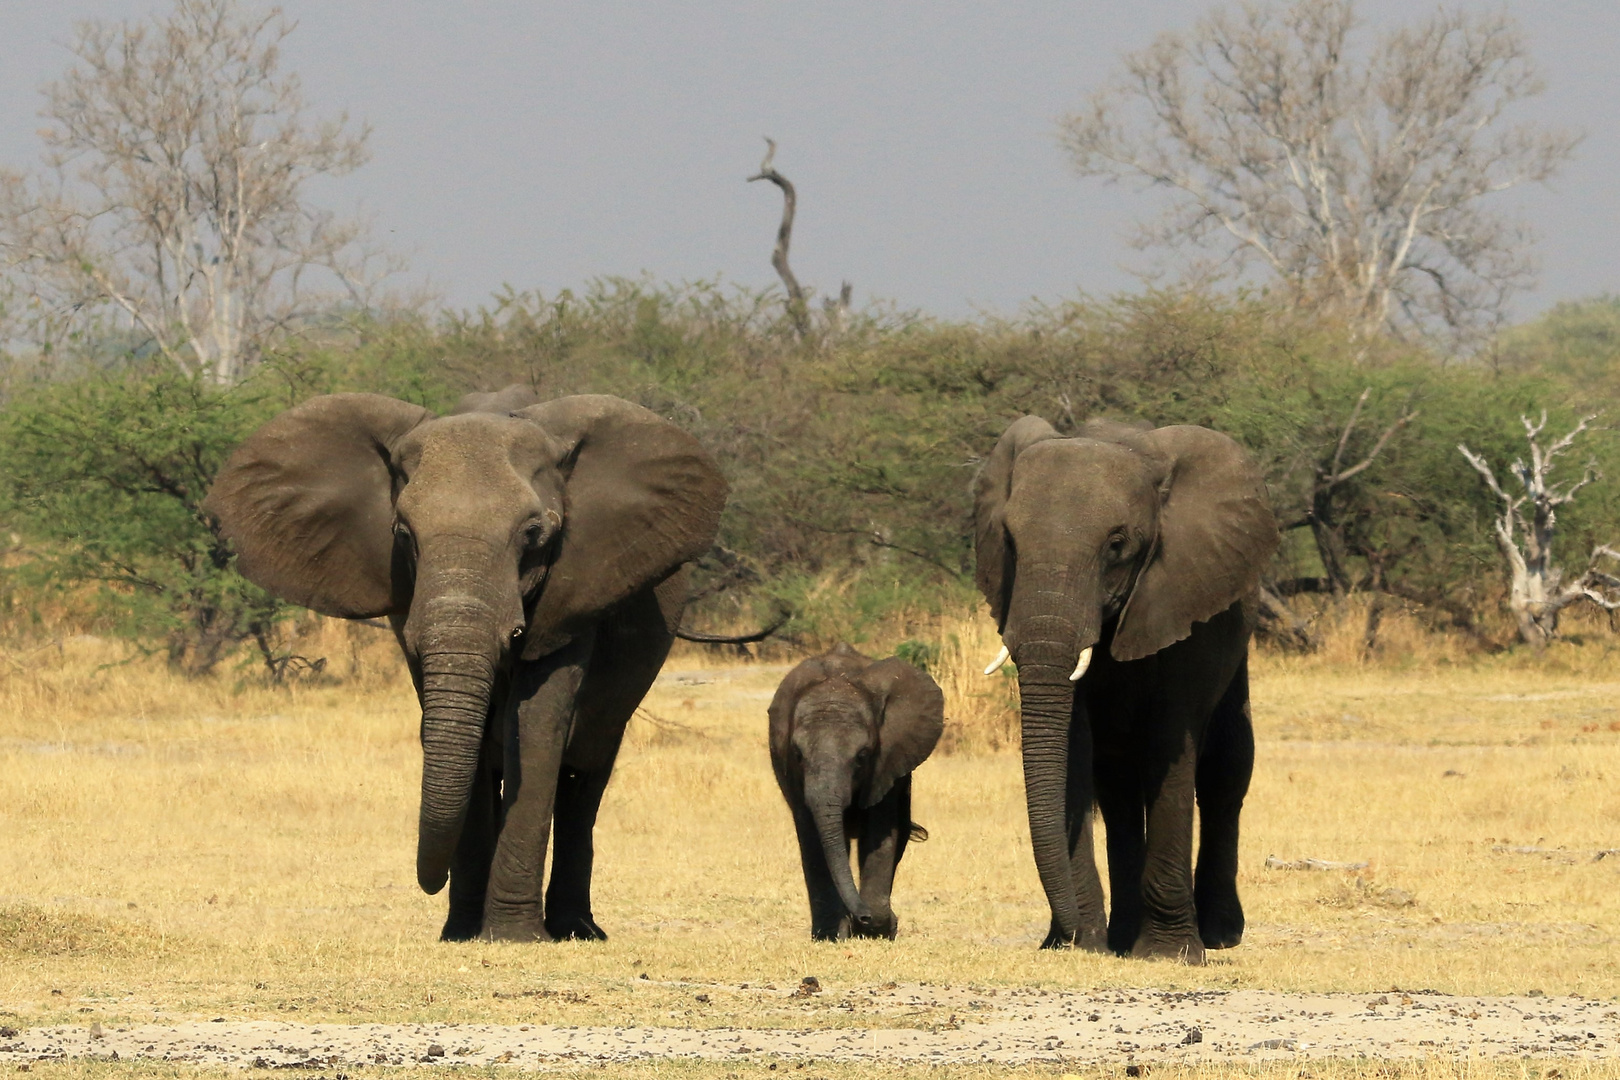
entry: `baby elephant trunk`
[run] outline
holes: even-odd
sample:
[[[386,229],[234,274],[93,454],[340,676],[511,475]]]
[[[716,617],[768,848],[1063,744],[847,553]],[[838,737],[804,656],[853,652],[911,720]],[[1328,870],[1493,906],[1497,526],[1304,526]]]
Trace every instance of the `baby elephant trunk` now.
[[[850,800],[843,792],[829,796],[824,794],[808,801],[811,814],[819,833],[826,861],[844,906],[857,926],[868,927],[874,923],[874,917],[857,890],[851,868],[848,840],[844,823],[845,810]]]

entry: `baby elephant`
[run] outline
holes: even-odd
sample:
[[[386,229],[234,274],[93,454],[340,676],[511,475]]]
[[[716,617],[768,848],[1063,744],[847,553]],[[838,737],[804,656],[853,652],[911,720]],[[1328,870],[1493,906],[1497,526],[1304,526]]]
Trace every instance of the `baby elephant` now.
[[[781,683],[769,708],[769,744],[776,779],[793,813],[811,909],[813,939],[836,940],[850,936],[895,938],[898,923],[889,903],[894,874],[909,839],[926,840],[927,832],[910,820],[911,772],[930,755],[943,729],[943,695],[930,676],[897,657],[875,662],[844,643],[830,651],[799,664]],[[849,839],[857,839],[862,881],[857,892],[850,866]]]

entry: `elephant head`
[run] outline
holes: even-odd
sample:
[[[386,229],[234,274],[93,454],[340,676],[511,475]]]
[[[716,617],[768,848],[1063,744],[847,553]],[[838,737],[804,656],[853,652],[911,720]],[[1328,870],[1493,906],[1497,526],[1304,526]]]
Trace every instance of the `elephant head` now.
[[[663,578],[711,545],[727,490],[718,469],[694,438],[650,411],[612,396],[586,395],[535,403],[531,392],[511,390],[466,401],[463,408],[441,418],[407,402],[368,393],[315,397],[265,423],[231,456],[204,505],[235,550],[243,576],[282,598],[328,615],[349,618],[389,617],[404,650],[421,697],[424,759],[418,845],[418,881],[429,894],[442,888],[464,820],[497,674],[517,658],[537,659],[585,633],[601,612]]]
[[[1008,427],[975,481],[976,578],[1001,632],[1005,649],[1018,665],[1026,794],[1035,860],[1061,931],[1073,937],[1079,919],[1067,853],[1065,793],[1069,728],[1075,713],[1075,686],[1091,662],[1094,648],[1109,632],[1108,655],[1118,662],[1147,657],[1188,636],[1194,624],[1214,617],[1253,590],[1279,539],[1261,476],[1237,443],[1201,426],[1175,426],[1149,430],[1104,421],[1088,423],[1066,439],[1039,417],[1025,416]]]
[[[803,803],[815,822],[826,860],[845,907],[856,924],[871,925],[874,916],[861,898],[851,872],[844,813],[851,809],[871,808],[883,799],[899,779],[908,775],[930,755],[943,730],[943,695],[931,677],[903,660],[891,658],[875,662],[843,643],[832,651],[801,664],[780,685],[769,708],[771,756],[784,791],[802,790]]]

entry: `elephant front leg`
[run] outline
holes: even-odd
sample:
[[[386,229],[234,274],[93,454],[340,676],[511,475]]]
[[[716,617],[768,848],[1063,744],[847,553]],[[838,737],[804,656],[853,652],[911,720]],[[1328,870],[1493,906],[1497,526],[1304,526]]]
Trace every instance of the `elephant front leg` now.
[[[594,921],[591,911],[591,879],[594,857],[593,830],[601,800],[611,774],[611,766],[593,771],[581,771],[565,766],[558,783],[553,821],[553,853],[550,879],[545,898],[545,926],[552,939],[607,941],[607,935]]]
[[[1081,913],[1081,930],[1069,944],[1089,952],[1106,952],[1108,948],[1108,910],[1103,903],[1103,881],[1097,870],[1097,845],[1092,835],[1095,816],[1091,808],[1097,799],[1095,780],[1095,761],[1097,754],[1093,741],[1090,703],[1076,700],[1076,713],[1085,720],[1076,724],[1069,740],[1068,812],[1066,816],[1069,838],[1069,875],[1074,881],[1074,903]],[[1042,947],[1050,950],[1060,932],[1054,919]]]
[[[910,834],[910,800],[911,777],[907,775],[898,779],[882,800],[865,811],[858,836],[857,853],[860,869],[859,894],[873,914],[873,924],[855,931],[858,936],[892,940],[897,936],[898,920],[892,909],[892,891],[895,874]]]
[[[819,831],[808,809],[799,804],[792,808],[811,914],[811,933],[814,940],[832,941],[848,938],[850,930],[850,919],[826,861]]]
[[[1193,737],[1185,730],[1180,751],[1167,765],[1159,782],[1149,788],[1146,810],[1145,863],[1141,879],[1142,923],[1131,951],[1133,956],[1176,958],[1190,964],[1203,964],[1205,951],[1198,928],[1193,896],[1191,855],[1196,759]]]
[[[442,941],[464,941],[478,937],[482,930],[490,872],[501,821],[500,782],[493,761],[493,755],[500,752],[499,745],[487,740],[477,771],[464,824],[451,865],[449,885],[449,913],[441,932]]]
[[[1082,812],[1072,815],[1069,827],[1070,862],[1080,916],[1080,931],[1071,942],[1061,941],[1061,931],[1054,919],[1042,948],[1054,948],[1072,944],[1076,948],[1099,953],[1108,951],[1106,908],[1094,852],[1094,811],[1089,805]]]
[[[1071,941],[1064,938],[1054,917],[1042,948],[1074,947],[1093,952],[1104,952],[1108,949],[1106,910],[1095,854],[1093,804],[1095,800],[1094,771],[1094,751],[1089,723],[1076,723],[1071,735],[1066,792],[1066,826],[1070,868],[1079,916],[1079,931]],[[1087,709],[1083,703],[1077,703],[1077,711]]]
[[[590,640],[575,643],[539,661],[521,665],[512,678],[511,706],[506,710],[507,748],[503,780],[504,819],[490,871],[482,935],[487,940],[551,940],[543,921],[542,886],[549,837],[563,754],[590,649]]]
[[[1096,772],[1096,786],[1098,802],[1107,830],[1107,856],[1111,894],[1111,911],[1107,923],[1107,947],[1116,954],[1128,954],[1139,936],[1143,918],[1141,883],[1144,867],[1144,804],[1135,761],[1110,755],[1102,759]]]

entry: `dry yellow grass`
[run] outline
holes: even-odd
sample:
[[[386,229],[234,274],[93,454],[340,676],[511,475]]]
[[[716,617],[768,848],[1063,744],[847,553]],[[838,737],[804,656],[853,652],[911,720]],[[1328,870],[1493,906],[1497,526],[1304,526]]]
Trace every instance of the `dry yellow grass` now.
[[[187,683],[160,667],[89,638],[9,654],[0,667],[0,1021],[27,1024],[194,1017],[842,1026],[870,1022],[817,1001],[720,992],[698,1006],[689,984],[790,986],[806,973],[842,985],[893,980],[983,985],[1255,987],[1356,990],[1423,987],[1462,992],[1619,994],[1620,859],[1580,855],[1620,844],[1620,714],[1607,644],[1561,645],[1546,655],[1413,664],[1387,653],[1373,665],[1261,656],[1254,675],[1259,764],[1247,812],[1240,883],[1252,922],[1248,941],[1201,969],[1035,949],[1048,919],[1029,854],[1017,755],[983,748],[1004,740],[1006,685],[968,674],[995,650],[982,622],[940,628],[950,718],[972,723],[917,773],[915,814],[933,838],[909,851],[896,888],[899,942],[810,943],[795,842],[764,752],[764,708],[786,665],[743,665],[691,648],[673,658],[632,729],[598,827],[597,918],[613,937],[608,943],[513,946],[435,943],[444,904],[413,885],[415,803],[420,764],[413,698],[384,632],[310,623],[302,652],[329,656],[328,677],[275,690],[234,674]],[[1266,855],[1369,861],[1361,873],[1267,870]],[[1498,852],[1496,846],[1565,848],[1569,855]],[[648,1075],[712,1075],[696,1064]]]

